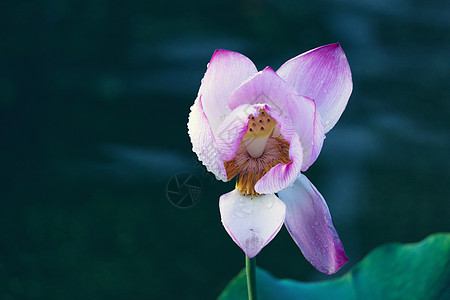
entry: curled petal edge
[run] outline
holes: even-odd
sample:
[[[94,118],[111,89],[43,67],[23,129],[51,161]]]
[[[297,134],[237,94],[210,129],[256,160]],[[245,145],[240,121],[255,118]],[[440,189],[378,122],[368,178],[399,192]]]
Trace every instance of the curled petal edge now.
[[[208,171],[212,172],[218,180],[227,181],[226,171],[218,149],[217,144],[206,116],[203,110],[201,95],[195,101],[191,109],[188,122],[188,133],[191,140],[193,152],[197,154],[199,160],[204,164]]]

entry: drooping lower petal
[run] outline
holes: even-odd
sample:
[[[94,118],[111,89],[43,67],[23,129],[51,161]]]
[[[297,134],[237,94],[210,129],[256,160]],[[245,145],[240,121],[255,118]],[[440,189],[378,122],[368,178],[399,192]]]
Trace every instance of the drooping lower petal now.
[[[314,100],[324,123],[325,133],[329,131],[336,123],[342,114],[346,106],[353,88],[351,72],[349,65],[341,46],[337,43],[316,48],[291,59],[286,62],[277,70],[277,74],[297,90],[298,93]]]
[[[231,111],[227,103],[228,98],[234,89],[238,87],[245,80],[258,71],[250,59],[239,53],[231,51],[219,49],[214,52],[203,79],[199,91],[199,95],[201,95],[203,100],[205,114],[209,120],[213,133],[221,122]]]
[[[291,236],[299,247],[305,257],[315,268],[324,273],[332,274],[338,271],[348,260],[344,252],[343,246],[335,229],[332,223],[331,217],[326,203],[322,196],[307,178],[307,177],[301,174],[292,187],[278,193],[279,196],[286,205],[286,217],[285,224]]]
[[[219,206],[223,225],[230,236],[235,242],[246,254],[250,258],[256,256],[261,250],[266,245],[270,242],[279,231],[285,219],[285,204],[273,194],[267,195],[262,195],[257,197],[243,196],[236,189],[230,192],[221,196]]]
[[[227,178],[224,163],[221,158],[220,153],[217,148],[217,144],[208,121],[204,113],[202,103],[202,96],[196,99],[190,113],[188,123],[188,133],[191,139],[193,150],[197,155],[199,160],[206,166],[207,170],[215,174],[218,179],[225,181],[227,181]]]

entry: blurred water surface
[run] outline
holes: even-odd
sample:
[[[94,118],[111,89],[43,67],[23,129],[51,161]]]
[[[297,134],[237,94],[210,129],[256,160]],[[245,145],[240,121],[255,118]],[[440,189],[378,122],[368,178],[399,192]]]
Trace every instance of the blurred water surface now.
[[[67,1],[5,2],[0,11],[0,128],[1,135],[0,188],[0,299],[210,299],[216,297],[230,279],[244,266],[244,255],[222,228],[218,208],[218,197],[234,188],[232,183],[218,183],[198,162],[192,152],[186,126],[188,114],[213,50],[223,48],[240,52],[251,58],[260,70],[268,65],[276,69],[287,59],[318,46],[339,41],[345,51],[353,72],[354,90],[347,108],[338,124],[327,136],[321,156],[306,174],[325,197],[350,261],[336,276],[343,273],[377,245],[393,241],[406,242],[417,241],[432,233],[450,230],[450,159],[450,101],[450,4],[446,1],[281,1],[248,0],[239,2],[193,1],[189,2],[129,1]],[[258,264],[278,276],[307,281],[327,278],[307,263],[283,228],[279,234],[258,256]],[[170,204],[165,195],[167,181],[178,172],[192,172],[200,178],[204,190],[200,202],[191,209],[178,209]]]

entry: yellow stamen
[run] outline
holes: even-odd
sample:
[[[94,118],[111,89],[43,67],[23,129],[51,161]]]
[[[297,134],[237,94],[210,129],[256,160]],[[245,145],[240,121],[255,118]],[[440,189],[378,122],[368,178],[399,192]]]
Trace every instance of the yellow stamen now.
[[[281,163],[286,164],[290,162],[289,153],[289,143],[282,138],[277,138],[271,137],[278,152],[278,157],[262,163],[262,159],[248,157],[245,161],[240,161],[238,162],[236,157],[224,163],[228,180],[230,180],[237,175],[236,183],[236,187],[242,195],[255,197],[260,195],[255,190],[255,184],[260,179],[273,167]],[[256,168],[250,168],[248,164],[252,161],[253,165],[260,166]]]

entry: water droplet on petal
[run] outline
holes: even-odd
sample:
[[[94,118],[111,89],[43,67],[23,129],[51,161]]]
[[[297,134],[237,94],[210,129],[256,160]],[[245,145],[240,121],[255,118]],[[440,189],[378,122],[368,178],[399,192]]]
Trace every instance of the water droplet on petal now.
[[[244,216],[241,211],[237,210],[235,210],[233,216],[237,217],[238,218],[243,218]]]
[[[245,214],[250,215],[252,213],[252,209],[247,206],[243,206],[245,207],[242,207],[242,210]]]

